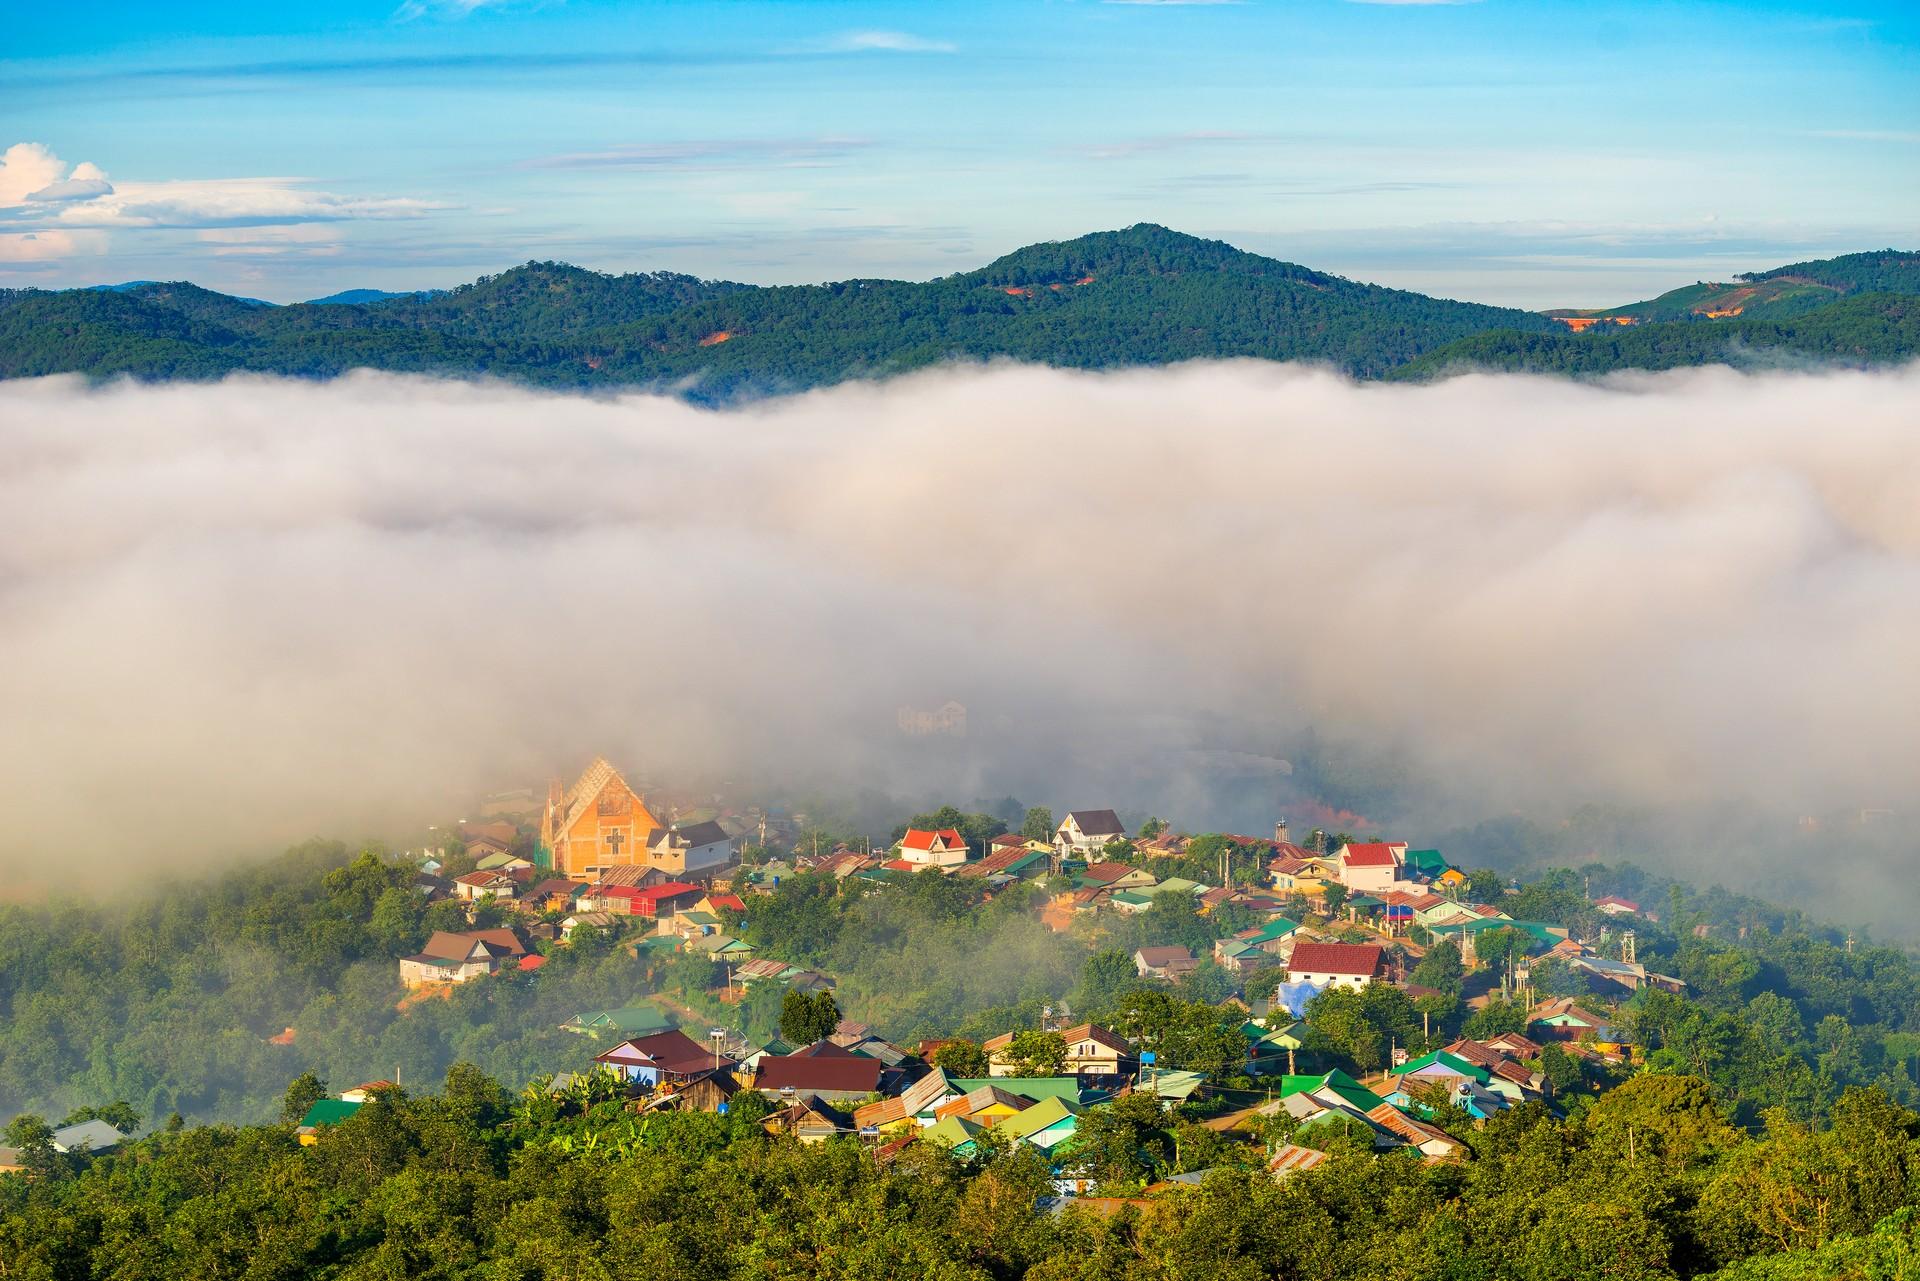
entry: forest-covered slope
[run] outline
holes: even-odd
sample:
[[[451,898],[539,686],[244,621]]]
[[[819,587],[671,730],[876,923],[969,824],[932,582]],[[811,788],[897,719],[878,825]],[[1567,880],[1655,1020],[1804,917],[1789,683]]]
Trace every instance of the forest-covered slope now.
[[[1324,363],[1361,378],[1424,376],[1474,365],[1584,373],[1764,359],[1883,363],[1920,352],[1904,301],[1920,288],[1920,256],[1889,251],[1790,265],[1727,285],[1694,285],[1640,305],[1554,317],[1367,285],[1145,223],[1128,229],[1026,247],[976,270],[926,282],[855,280],[812,286],[759,287],[663,272],[611,276],[557,263],[530,263],[453,290],[275,307],[181,283],[142,282],[108,289],[0,292],[0,378],[64,373],[204,380],[240,370],[325,378],[359,368],[462,376],[491,375],[552,387],[670,386],[698,400],[721,401],[909,371],[942,361],[1003,358],[1091,370],[1233,356]]]

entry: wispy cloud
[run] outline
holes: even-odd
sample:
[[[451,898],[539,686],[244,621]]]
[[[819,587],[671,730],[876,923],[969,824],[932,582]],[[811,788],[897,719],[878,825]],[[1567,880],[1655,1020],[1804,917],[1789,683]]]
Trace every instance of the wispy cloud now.
[[[182,84],[199,94],[231,87],[257,88],[257,80],[290,81],[318,77],[376,80],[387,86],[409,77],[417,80],[446,75],[475,74],[523,76],[624,67],[673,67],[756,66],[789,59],[792,53],[697,50],[628,50],[603,51],[473,52],[294,58],[220,63],[172,63],[56,70],[38,74],[10,69],[3,85],[8,92],[98,86],[98,92],[113,93],[151,84]]]
[[[842,33],[829,37],[807,47],[807,51],[822,52],[887,52],[951,54],[958,51],[958,46],[951,42],[929,38],[906,32],[891,30],[857,30]]]
[[[103,253],[106,247],[104,234],[96,232],[71,232],[55,230],[43,230],[18,234],[0,234],[0,269],[54,263],[81,255]]]
[[[1215,7],[1244,4],[1248,0],[1101,0],[1104,4],[1144,7]]]
[[[1798,136],[1836,140],[1879,142],[1910,144],[1920,143],[1920,131],[1835,129],[1831,130],[1813,130],[1799,131]]]
[[[807,168],[828,165],[873,145],[870,139],[827,137],[823,138],[710,139],[628,144],[592,151],[557,154],[526,160],[521,167],[536,169],[632,169],[692,171],[731,170],[745,168]]]
[[[189,228],[287,225],[305,223],[418,218],[449,206],[414,198],[347,195],[312,189],[305,179],[293,177],[243,177],[227,179],[124,183],[111,194],[66,205],[58,214],[60,225],[108,228]]]
[[[543,0],[405,0],[394,13],[395,20],[408,21],[431,17],[447,19],[463,19],[483,10],[519,7],[539,7]]]
[[[1478,3],[1480,0],[1348,0],[1349,3],[1365,4],[1383,6],[1451,6]]]
[[[1067,153],[1098,160],[1122,159],[1142,155],[1171,153],[1216,147],[1279,141],[1283,136],[1276,134],[1239,131],[1198,130],[1111,141],[1064,149]]]

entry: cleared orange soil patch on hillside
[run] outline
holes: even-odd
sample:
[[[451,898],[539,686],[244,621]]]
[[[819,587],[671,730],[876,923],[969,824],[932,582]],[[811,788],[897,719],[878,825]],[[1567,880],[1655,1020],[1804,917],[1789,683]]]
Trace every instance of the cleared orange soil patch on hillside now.
[[[413,1006],[432,999],[447,1000],[451,998],[453,984],[440,984],[414,989],[405,994],[395,1006],[396,1011],[405,1012]]]
[[[1024,287],[1004,287],[1003,292],[1009,296],[1020,297],[1027,297],[1031,296],[1032,291]]]
[[[735,336],[733,331],[720,330],[698,339],[698,345],[702,347],[710,347],[729,341]]]

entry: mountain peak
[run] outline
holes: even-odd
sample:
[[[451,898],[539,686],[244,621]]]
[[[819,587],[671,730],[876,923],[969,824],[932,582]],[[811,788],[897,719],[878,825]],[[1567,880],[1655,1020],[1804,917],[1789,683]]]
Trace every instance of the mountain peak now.
[[[1122,229],[1092,233],[1064,241],[1038,243],[1016,250],[959,279],[990,285],[1016,285],[1077,281],[1104,276],[1177,276],[1217,271],[1282,279],[1323,286],[1334,284],[1336,279],[1301,266],[1249,253],[1225,242],[1182,233],[1155,223],[1141,223]]]

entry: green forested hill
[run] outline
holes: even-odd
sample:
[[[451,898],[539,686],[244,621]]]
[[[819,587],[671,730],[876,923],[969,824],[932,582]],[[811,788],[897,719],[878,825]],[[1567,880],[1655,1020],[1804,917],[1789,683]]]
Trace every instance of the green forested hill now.
[[[263,307],[182,284],[141,284],[118,293],[18,291],[0,299],[0,376],[63,372],[192,379],[242,369],[321,377],[356,367],[504,375],[546,385],[593,386],[691,380],[705,398],[815,386],[862,375],[898,372],[953,358],[1013,358],[1078,368],[1164,363],[1196,357],[1245,356],[1327,362],[1361,376],[1377,376],[1445,342],[1497,328],[1546,333],[1552,323],[1527,312],[1448,301],[1353,282],[1149,225],[1019,250],[979,270],[928,282],[857,280],[818,286],[754,287],[663,273],[609,276],[554,263],[531,263],[446,293],[342,304]]]
[[[1779,320],[1822,308],[1847,295],[1870,293],[1920,294],[1920,255],[1890,249],[1791,264],[1766,271],[1741,274],[1728,283],[1702,282],[1669,291],[1653,299],[1602,309],[1557,309],[1544,314],[1556,317],[1635,321],[1722,321],[1733,318]]]
[[[1629,369],[1656,370],[1719,364],[1756,369],[1811,361],[1860,368],[1893,363],[1920,354],[1920,296],[1875,292],[1848,297],[1800,315],[1774,319],[1739,317],[1705,323],[1657,323],[1597,327],[1582,333],[1493,332],[1450,343],[1395,371],[1393,377],[1415,379],[1474,369],[1589,375]]]
[[[1577,315],[1634,315],[1641,323],[1572,333],[1548,315],[1439,299],[1352,281],[1144,223],[1128,229],[1026,247],[974,271],[925,282],[855,280],[815,286],[757,287],[663,272],[610,276],[556,263],[530,263],[448,292],[275,307],[185,284],[147,282],[106,290],[0,292],[0,378],[67,372],[161,379],[212,378],[240,370],[326,378],[358,367],[455,375],[486,374],[560,388],[672,385],[703,401],[796,390],[957,360],[1008,358],[1069,368],[1097,369],[1235,356],[1323,363],[1363,378],[1429,374],[1471,364],[1586,373],[1751,359],[1754,354],[1863,363],[1900,360],[1920,350],[1898,297],[1920,291],[1920,256],[1885,251],[1788,266],[1729,285],[1696,285],[1645,304]],[[1724,303],[1742,314],[1703,321]]]

